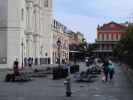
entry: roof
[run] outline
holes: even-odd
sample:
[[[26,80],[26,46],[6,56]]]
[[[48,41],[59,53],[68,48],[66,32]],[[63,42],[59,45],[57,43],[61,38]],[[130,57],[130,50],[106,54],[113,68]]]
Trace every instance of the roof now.
[[[97,30],[100,31],[114,30],[123,30],[127,28],[127,26],[122,24],[118,24],[118,23],[111,21],[113,22],[106,23],[108,24],[103,24],[103,26],[98,26]]]

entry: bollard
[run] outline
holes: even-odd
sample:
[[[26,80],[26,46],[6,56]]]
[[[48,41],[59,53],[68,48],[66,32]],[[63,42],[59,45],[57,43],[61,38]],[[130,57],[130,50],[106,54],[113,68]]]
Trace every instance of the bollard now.
[[[64,81],[64,85],[66,86],[66,96],[69,97],[70,97],[72,93],[71,90],[71,81],[70,83],[71,80],[69,76],[68,78],[67,76],[66,81]]]

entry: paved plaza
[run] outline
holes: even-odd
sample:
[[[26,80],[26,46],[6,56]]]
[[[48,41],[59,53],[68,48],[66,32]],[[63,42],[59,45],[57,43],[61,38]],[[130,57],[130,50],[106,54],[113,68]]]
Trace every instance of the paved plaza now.
[[[126,76],[125,76],[123,71],[122,70],[119,66],[116,66],[116,71],[114,80],[111,82],[103,83],[101,80],[101,76],[97,77],[94,82],[88,83],[77,83],[72,80],[72,97],[67,98],[65,95],[64,79],[60,80],[52,80],[52,78],[53,77],[49,76],[45,78],[36,78],[29,82],[21,83],[6,83],[1,79],[4,77],[1,77],[0,84],[0,100],[133,100],[133,86]],[[84,64],[82,64],[82,67],[84,67]],[[1,73],[2,75],[2,72]]]

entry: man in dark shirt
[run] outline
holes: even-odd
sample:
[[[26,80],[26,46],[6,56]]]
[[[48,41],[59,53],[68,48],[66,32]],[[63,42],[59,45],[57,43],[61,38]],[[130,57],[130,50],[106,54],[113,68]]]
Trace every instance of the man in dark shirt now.
[[[108,80],[108,75],[109,71],[108,67],[109,63],[107,59],[103,61],[103,70],[105,78],[106,83]]]
[[[17,57],[13,64],[13,70],[15,75],[19,75],[19,63]]]

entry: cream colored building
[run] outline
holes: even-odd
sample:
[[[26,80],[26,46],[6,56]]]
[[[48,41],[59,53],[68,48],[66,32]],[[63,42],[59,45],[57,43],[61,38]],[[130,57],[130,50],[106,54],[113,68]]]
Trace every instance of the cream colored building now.
[[[53,54],[52,52],[53,55],[52,60],[53,64],[56,64],[57,62],[58,57],[59,59],[59,54],[60,56],[60,62],[62,63],[67,61],[68,59],[69,61],[69,38],[67,32],[66,34],[67,27],[62,24],[56,20],[54,18],[53,20],[52,27],[53,41]],[[59,51],[57,43],[58,40],[61,42],[60,51]]]
[[[37,61],[39,63],[37,64],[42,64],[46,62],[46,58],[49,59],[47,63],[52,63],[52,60],[50,60],[52,57],[52,46],[53,42],[52,37],[53,37],[51,33],[52,15],[52,0],[0,0],[0,68],[12,68],[13,62],[17,57],[20,63],[20,68],[23,61],[24,63],[24,58],[28,58],[30,57]]]

